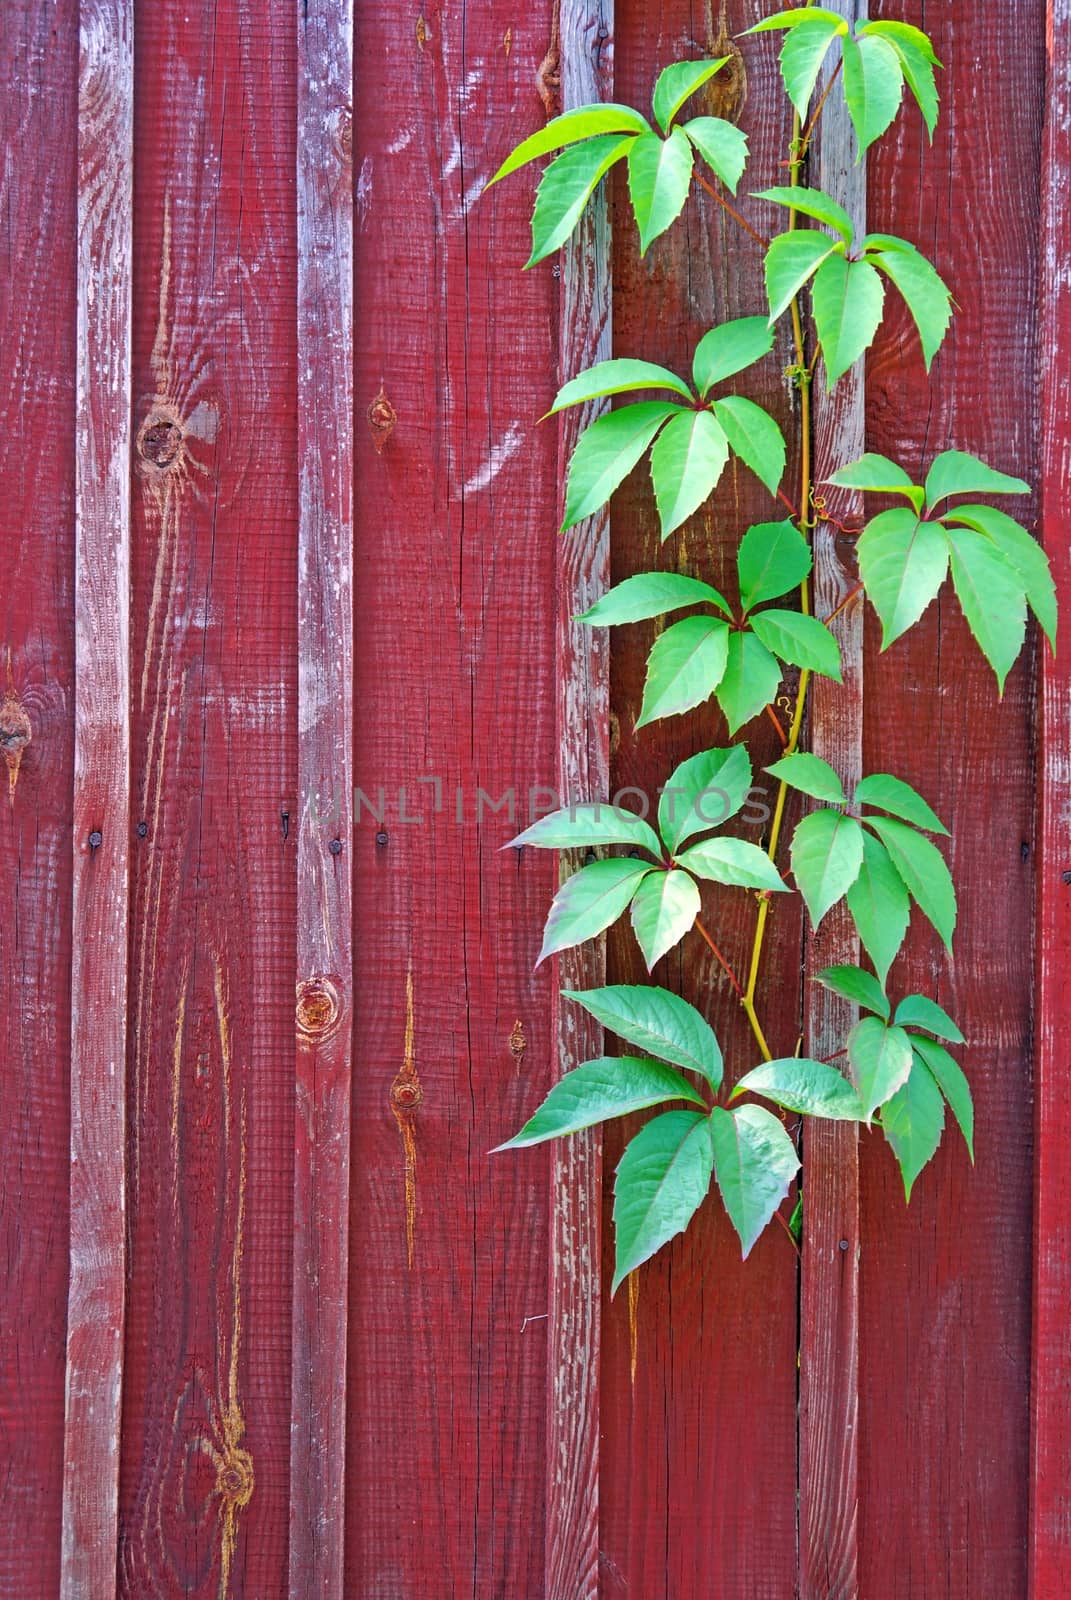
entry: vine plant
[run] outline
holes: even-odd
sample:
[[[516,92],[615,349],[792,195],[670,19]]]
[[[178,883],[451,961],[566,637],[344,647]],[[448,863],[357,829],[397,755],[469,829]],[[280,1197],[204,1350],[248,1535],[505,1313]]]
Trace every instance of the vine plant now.
[[[552,411],[607,397],[629,397],[583,429],[570,459],[564,528],[595,514],[645,455],[663,540],[710,498],[732,453],[791,514],[747,528],[737,546],[738,605],[701,578],[669,572],[637,574],[616,585],[579,619],[593,628],[682,614],[660,631],[650,653],[638,729],[716,698],[731,739],[775,702],[786,664],[801,673],[782,757],[767,769],[779,785],[765,849],[721,830],[746,807],[754,775],[746,745],[733,742],[683,761],[662,789],[655,826],[598,796],[540,818],[511,844],[611,852],[570,875],[551,904],[540,959],[599,935],[627,910],[648,970],[694,928],[708,944],[742,1003],[760,1060],[725,1092],[721,1047],[708,1021],[690,1003],[659,986],[615,985],[567,993],[634,1052],[586,1062],[566,1073],[507,1147],[525,1147],[648,1108],[660,1109],[627,1144],[616,1173],[614,1287],[687,1225],[715,1179],[745,1256],[786,1199],[801,1162],[785,1121],[757,1101],[796,1115],[877,1123],[901,1167],[906,1197],[941,1140],[946,1103],[973,1154],[973,1104],[966,1077],[947,1047],[966,1040],[936,1001],[917,993],[890,1000],[887,982],[915,905],[951,951],[956,915],[955,886],[934,837],[948,832],[928,802],[894,774],[870,773],[848,794],[833,767],[799,747],[811,674],[841,679],[840,650],[829,618],[811,614],[811,533],[824,507],[812,479],[811,388],[821,364],[830,390],[874,341],[891,283],[914,318],[927,370],[949,327],[952,297],[937,271],[910,241],[878,233],[860,238],[837,200],[804,182],[809,144],[829,95],[839,81],[861,158],[894,121],[907,88],[933,137],[938,115],[937,60],[928,36],[902,21],[870,21],[854,30],[832,11],[811,5],[770,15],[748,32],[781,32],[780,71],[794,113],[787,182],[754,195],[785,228],[769,241],[732,205],[749,157],[744,133],[712,115],[677,120],[690,99],[732,59],[675,62],[659,75],[650,120],[626,105],[600,103],[564,113],[517,146],[491,182],[557,151],[537,185],[529,266],[560,249],[609,168],[623,160],[642,253],[681,215],[694,178],[763,246],[766,310],[714,327],[698,342],[688,377],[643,360],[604,360],[564,384]],[[871,517],[857,542],[859,589],[876,609],[885,649],[920,618],[950,573],[960,607],[1001,688],[1023,644],[1028,607],[1054,643],[1056,598],[1045,554],[1025,529],[988,499],[1028,493],[1028,485],[959,450],[943,451],[919,486],[897,464],[871,452],[837,470],[830,483],[897,502]],[[756,1005],[771,897],[790,892],[783,874],[789,871],[814,926],[843,898],[871,967],[833,966],[816,979],[864,1011],[834,1059],[772,1058]],[[791,319],[802,475],[797,507],[782,490],[787,444],[775,419],[733,389],[733,379],[772,352],[777,322]],[[700,880],[757,893],[756,924],[747,979],[738,978],[700,918]],[[794,829],[786,863],[780,858],[787,789],[819,802]],[[828,52],[840,50],[823,92],[810,107]]]

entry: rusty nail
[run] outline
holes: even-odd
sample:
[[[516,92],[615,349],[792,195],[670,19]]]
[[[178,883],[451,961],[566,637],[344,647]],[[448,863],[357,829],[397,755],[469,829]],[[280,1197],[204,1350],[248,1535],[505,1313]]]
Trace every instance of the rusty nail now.
[[[138,838],[143,839],[147,836],[148,830],[148,824],[144,821],[139,821],[136,827],[136,833]]]
[[[382,830],[376,833],[375,842],[378,847],[385,847],[389,841],[389,836],[387,832]],[[1065,881],[1071,881],[1071,875],[1065,875]]]
[[[335,838],[330,841],[328,848],[331,854],[337,856],[341,854],[342,850],[342,843],[339,838]]]
[[[88,835],[88,841],[89,847],[93,850],[97,849],[102,843],[102,831],[95,829]]]

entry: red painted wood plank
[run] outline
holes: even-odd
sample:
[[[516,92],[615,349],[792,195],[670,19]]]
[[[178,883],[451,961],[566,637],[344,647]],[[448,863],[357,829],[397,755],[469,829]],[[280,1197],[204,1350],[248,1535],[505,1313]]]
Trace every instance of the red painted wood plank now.
[[[139,7],[137,45],[134,348],[135,469],[133,491],[132,650],[134,839],[130,1081],[131,1256],[121,1485],[120,1586],[124,1595],[271,1596],[286,1593],[289,1467],[297,792],[297,594],[295,17],[290,5],[221,0],[193,8]]]
[[[65,1422],[61,1595],[104,1597],[114,1591],[125,1287],[125,1078],[129,848],[129,687],[128,682],[130,541],[128,475],[130,436],[133,99],[132,0],[111,4],[85,0],[80,11],[78,175],[75,647],[75,705],[72,939],[70,1246]]]
[[[305,5],[298,22],[297,311],[297,394],[299,474],[298,653],[297,1023],[294,1209],[294,1281],[289,1569],[291,1594],[342,1597],[343,1584],[352,992],[351,960],[353,555],[353,364],[352,5],[333,0]]]
[[[1071,1128],[1066,1068],[1069,1010],[1067,975],[1071,953],[1071,739],[1071,673],[1065,645],[1057,659],[1042,651],[1042,702],[1038,773],[1040,796],[1037,896],[1037,986],[1035,1093],[1033,1390],[1031,1407],[1030,1600],[1059,1600],[1071,1590],[1071,1356],[1066,1335],[1071,1312],[1071,1258],[1067,1222],[1067,1198],[1071,1173]],[[1066,200],[1071,160],[1071,7],[1066,0],[1050,0],[1047,9],[1047,91],[1042,200],[1043,235],[1040,266],[1041,474],[1042,538],[1050,557],[1065,620],[1071,611],[1071,558],[1066,487],[1071,475],[1071,434],[1066,403],[1066,380],[1071,351],[1071,288],[1066,267],[1071,255],[1071,227]]]
[[[34,1598],[59,1592],[68,1239],[72,728],[74,685],[73,587],[74,553],[75,240],[77,201],[77,7],[48,1],[11,11],[0,32],[0,244],[5,266],[0,282],[0,430],[8,444],[0,461],[0,751],[0,994],[4,995],[5,1045],[0,1073],[0,1259],[4,1264],[3,1354],[0,1358],[0,1591]]]
[[[1034,693],[1029,653],[1010,676],[1003,701],[947,590],[916,627],[882,656],[871,617],[864,736],[866,769],[896,772],[926,795],[953,832],[948,854],[960,899],[953,962],[917,916],[907,950],[891,973],[896,994],[922,988],[950,1009],[970,1041],[960,1055],[976,1096],[976,1165],[973,1172],[954,1126],[906,1206],[895,1163],[878,1135],[862,1135],[860,1333],[860,1590],[897,1600],[919,1595],[994,1600],[1026,1593],[1031,1197],[1031,1006],[1034,861]],[[944,274],[960,307],[927,381],[915,333],[895,300],[869,362],[867,443],[915,472],[953,444],[1035,482],[1037,477],[1035,335],[1039,228],[1037,183],[1044,61],[1041,6],[996,9],[975,0],[949,7],[884,0],[871,13],[927,26],[946,69],[940,76],[943,114],[931,149],[917,112],[910,107],[871,155],[868,201],[871,227],[916,240]],[[994,120],[978,99],[979,61],[1000,61],[1000,116]]]
[[[602,1594],[677,1600],[744,1594],[778,1600],[793,1592],[796,1574],[796,1443],[797,1261],[788,1239],[775,1225],[746,1262],[715,1193],[684,1236],[648,1265],[610,1302],[606,1277],[601,1402],[600,1542]],[[716,322],[764,311],[760,248],[705,196],[694,194],[681,220],[639,260],[628,197],[621,183],[614,190],[614,355],[648,358],[687,373],[696,341]],[[750,137],[751,160],[740,194],[780,180],[790,132],[777,70],[776,46],[736,37],[769,8],[757,0],[736,0],[706,11],[676,2],[655,7],[617,0],[615,99],[647,108],[658,71],[672,61],[740,52],[731,74],[693,101],[695,110],[737,119]],[[640,469],[612,504],[613,579],[664,567],[704,578],[736,597],[736,544],[748,525],[781,515],[768,494],[746,471],[728,468],[713,502],[662,546],[646,467]],[[698,750],[729,744],[725,722],[715,706],[635,732],[652,630],[643,624],[611,635],[612,788],[636,787],[655,803],[677,762]],[[675,988],[705,1011],[719,1035],[732,1081],[757,1062],[758,1053],[734,995],[697,934],[655,970],[654,981]],[[792,1053],[799,1031],[800,921],[795,903],[772,916],[759,1008],[774,1050]],[[705,894],[705,920],[734,965],[746,971],[755,923],[754,897],[730,891]],[[740,389],[771,409],[792,438],[788,339]],[[631,932],[625,925],[608,939],[608,968],[615,981],[647,981]],[[756,774],[779,753],[772,726],[755,724],[742,732],[754,749]],[[604,1203],[609,1211],[610,1184],[624,1135],[612,1128],[605,1139]],[[768,208],[744,198],[746,213],[763,228]],[[605,1227],[604,1272],[609,1265],[611,1228]]]
[[[556,1143],[552,1156],[549,1254],[548,1409],[546,1457],[546,1600],[594,1600],[598,1593],[599,1358],[602,1179],[601,1135],[592,1133]],[[609,794],[609,697],[607,636],[573,621],[609,588],[609,514],[605,512],[564,534],[559,544],[558,693],[559,795],[582,799]],[[588,207],[583,222],[563,252],[559,374],[561,382],[612,354],[609,237],[605,192]],[[613,0],[566,0],[559,12],[562,110],[613,98]],[[602,1031],[584,1011],[554,995],[560,1072],[603,1053]],[[601,940],[562,954],[556,964],[556,989],[585,990],[605,982],[605,947]],[[559,521],[564,512],[564,477],[578,433],[597,413],[587,405],[562,412],[558,449]],[[562,858],[561,870],[569,873],[582,863]]]
[[[373,1600],[420,1594],[543,1595],[547,1342],[548,1152],[487,1154],[532,1112],[557,1068],[549,970],[533,971],[557,863],[543,851],[498,852],[525,820],[529,789],[555,786],[556,428],[536,422],[553,400],[559,314],[552,262],[524,274],[535,171],[483,193],[485,183],[521,135],[546,119],[535,79],[551,38],[550,8],[445,0],[412,12],[361,6],[356,15],[358,91],[355,108],[357,375],[355,767],[358,787],[374,802],[384,786],[382,822],[363,805],[355,821],[355,1072],[351,1231],[350,1376],[347,1475],[347,1592]],[[480,788],[495,801],[515,790],[515,820],[478,799]]]
[[[858,1133],[853,1124],[808,1120],[803,1136],[803,1239],[800,1310],[800,1600],[850,1600],[858,1594],[858,1382],[859,1194]],[[842,610],[833,628],[841,649],[843,684],[815,675],[808,692],[808,747],[838,771],[850,795],[863,775],[863,609],[854,601]],[[821,366],[813,388],[814,490],[841,524],[861,511],[861,498],[827,488],[825,479],[865,450],[864,361],[858,362],[829,395]],[[843,903],[825,918],[817,933],[810,932],[805,949],[805,1054],[824,1061],[840,1050],[859,1011],[812,981],[825,965],[859,962],[859,941]],[[866,168],[855,164],[856,143],[842,95],[831,95],[825,104],[807,180],[835,198],[852,215],[858,237],[866,231]],[[819,522],[814,531],[813,609],[823,619],[838,611],[857,582],[854,543],[828,522]],[[866,20],[866,0],[835,0],[832,8],[854,25]],[[815,96],[821,93],[833,68],[828,63]]]

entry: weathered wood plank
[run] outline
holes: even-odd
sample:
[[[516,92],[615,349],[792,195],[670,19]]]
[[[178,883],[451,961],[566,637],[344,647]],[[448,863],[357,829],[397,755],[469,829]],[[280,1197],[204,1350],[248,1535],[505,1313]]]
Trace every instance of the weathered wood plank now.
[[[611,1302],[605,1290],[602,1341],[600,1540],[603,1593],[655,1600],[695,1600],[740,1594],[777,1600],[793,1592],[796,1569],[796,1432],[797,1258],[783,1230],[775,1224],[746,1261],[715,1192],[684,1236],[648,1264]],[[715,323],[764,311],[761,247],[706,195],[694,191],[680,220],[640,259],[627,191],[620,180],[612,191],[615,356],[647,358],[687,374],[696,342]],[[615,99],[647,109],[658,72],[675,60],[731,55],[733,66],[691,101],[689,115],[716,114],[738,122],[749,137],[751,156],[740,190],[742,211],[761,232],[773,228],[774,211],[747,195],[781,179],[791,129],[778,73],[776,41],[738,36],[770,8],[761,0],[736,0],[707,8],[616,0]],[[779,519],[784,511],[744,467],[728,466],[712,502],[662,545],[646,466],[639,469],[612,502],[611,564],[614,582],[643,570],[674,569],[708,580],[734,601],[739,593],[734,554],[749,524]],[[611,632],[612,790],[640,790],[652,808],[678,762],[697,751],[731,742],[715,703],[635,732],[653,627],[642,624]],[[758,1052],[736,997],[697,933],[655,969],[652,981],[678,990],[708,1015],[722,1044],[731,1082],[757,1063]],[[771,916],[757,1006],[775,1052],[792,1053],[798,1036],[800,927],[797,898],[785,896]],[[757,915],[752,894],[707,886],[703,919],[744,981]],[[793,394],[783,374],[791,359],[791,340],[782,333],[773,356],[730,386],[768,407],[794,441]],[[625,919],[608,937],[607,968],[614,982],[649,981]],[[765,716],[739,732],[753,752],[757,785],[769,784],[760,770],[781,752],[776,733]],[[606,1131],[604,1195],[608,1211],[611,1174],[631,1127]],[[741,822],[741,836],[761,843],[761,826]],[[604,1264],[607,1280],[613,1232],[605,1227]],[[785,487],[799,480],[790,463]]]
[[[3,1265],[4,1335],[0,1365],[3,1470],[0,1474],[0,1594],[57,1594],[59,1590],[68,1255],[72,733],[74,682],[73,592],[74,548],[75,273],[77,185],[77,4],[40,0],[8,12],[0,29],[0,304],[0,432],[7,443],[0,460],[0,754],[0,993],[4,998],[4,1048],[0,1069],[0,1259]]]
[[[864,744],[867,769],[898,773],[931,801],[953,834],[945,850],[957,887],[960,910],[952,963],[918,913],[904,954],[893,968],[890,991],[932,993],[956,1017],[970,1044],[960,1053],[976,1102],[976,1167],[950,1119],[939,1154],[916,1183],[909,1208],[892,1155],[879,1137],[862,1135],[860,1335],[860,1591],[896,1600],[1000,1599],[1026,1593],[1031,1200],[1031,1006],[1035,819],[1033,670],[1029,650],[1009,678],[1003,700],[948,588],[909,633],[879,657],[875,620],[869,616]],[[995,8],[978,0],[941,8],[916,0],[881,0],[870,12],[928,28],[941,62],[942,116],[931,148],[917,108],[909,105],[870,156],[869,226],[917,241],[947,280],[960,308],[927,379],[914,328],[895,295],[868,364],[867,443],[917,476],[940,450],[956,446],[1036,482],[1039,422],[1034,348],[1038,270],[1038,172],[1044,73],[1043,7]],[[999,62],[1000,113],[978,95],[980,62]]]
[[[1071,1100],[1067,1092],[1067,1042],[1071,1028],[1068,982],[1071,951],[1071,674],[1065,642],[1056,660],[1042,647],[1042,699],[1038,775],[1040,790],[1036,929],[1037,975],[1035,1098],[1033,1364],[1029,1580],[1031,1600],[1061,1600],[1071,1589],[1071,1354],[1067,1334],[1071,1313],[1071,1260],[1067,1216],[1071,1176]],[[1068,522],[1067,485],[1071,478],[1071,427],[1066,400],[1071,347],[1071,222],[1066,201],[1071,161],[1071,4],[1066,0],[1050,0],[1047,9],[1047,116],[1042,171],[1042,245],[1040,265],[1041,481],[1042,538],[1052,564],[1063,615],[1064,641],[1071,612],[1071,529]]]
[[[602,1164],[600,1135],[590,1134],[555,1143],[551,1164],[550,1278],[545,1591],[547,1600],[594,1600],[598,1593],[598,1509]],[[609,794],[608,636],[572,620],[609,588],[609,513],[605,512],[564,534],[559,545],[557,646],[559,795],[580,800]],[[605,193],[594,200],[561,257],[562,277],[559,376],[561,382],[612,354],[609,234]],[[613,0],[564,0],[560,7],[561,110],[613,98]],[[602,1029],[580,1008],[554,993],[559,1071],[564,1072],[602,1053]],[[605,982],[605,948],[602,940],[563,953],[557,964],[557,989],[585,990]],[[596,415],[595,407],[576,407],[561,414],[558,457],[559,521],[563,512],[565,472],[578,434]],[[562,872],[571,872],[581,863],[562,857]]]
[[[858,1594],[858,1376],[859,1196],[858,1137],[856,1126],[815,1119],[807,1122],[804,1134],[804,1211],[800,1315],[800,1600],[851,1600]],[[814,530],[813,610],[824,619],[844,605],[833,627],[841,649],[843,684],[815,675],[810,681],[808,699],[808,747],[836,769],[850,795],[863,775],[863,609],[860,601],[845,601],[857,583],[854,542],[829,521],[819,521]],[[862,454],[865,447],[864,361],[859,361],[829,394],[821,362],[813,387],[814,483],[831,516],[844,525],[861,512],[861,498],[824,485],[831,472]],[[841,1049],[858,1010],[812,980],[825,965],[859,962],[859,942],[843,902],[830,913],[805,945],[805,1054],[825,1060]],[[809,180],[844,205],[861,236],[866,230],[866,166],[855,163],[856,141],[841,93],[831,93],[819,121]],[[831,8],[855,26],[867,18],[866,0],[833,0]],[[834,67],[828,61],[815,95],[815,105]]]
[[[130,1082],[131,1251],[121,1485],[120,1568],[124,1595],[269,1596],[286,1593],[289,1465],[297,795],[297,579],[295,15],[290,4],[219,0],[208,8],[138,8],[134,313],[135,468],[132,639],[134,834]]]
[[[354,22],[350,0],[315,0],[302,8],[298,22],[297,275],[297,394],[299,493],[298,578],[298,677],[297,1002],[294,1221],[294,1280],[289,1566],[291,1594],[342,1598],[343,1588],[352,996],[351,952],[353,591],[353,192],[351,162]]]
[[[530,791],[555,788],[556,427],[537,423],[553,399],[560,308],[552,261],[523,273],[536,172],[532,169],[485,193],[485,183],[520,137],[546,120],[537,80],[552,34],[549,3],[524,11],[503,0],[445,0],[422,11],[358,7],[355,123],[357,424],[355,765],[358,789],[385,806],[379,822],[364,804],[355,820],[355,1040],[347,1505],[347,1592],[374,1600],[427,1593],[543,1595],[547,1344],[548,1152],[488,1153],[532,1112],[557,1069],[549,965],[532,974],[557,864],[546,851],[498,852],[527,819]]]
[[[78,100],[77,344],[75,612],[75,698],[71,1018],[70,1263],[67,1340],[61,1595],[70,1600],[111,1596],[115,1584],[125,1296],[127,935],[130,831],[129,800],[129,645],[133,46],[133,0],[82,0]]]

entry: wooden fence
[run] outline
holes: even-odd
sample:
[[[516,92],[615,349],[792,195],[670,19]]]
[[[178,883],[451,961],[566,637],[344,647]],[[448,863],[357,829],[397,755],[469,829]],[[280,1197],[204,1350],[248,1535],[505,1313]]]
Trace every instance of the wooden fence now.
[[[873,1137],[813,1136],[802,1266],[777,1229],[743,1263],[718,1206],[610,1301],[607,1194],[621,1138],[489,1158],[590,1036],[556,1011],[554,975],[534,965],[554,864],[500,849],[511,825],[490,803],[544,786],[653,790],[673,760],[720,738],[717,720],[634,735],[646,640],[581,636],[570,619],[584,598],[659,557],[648,488],[631,481],[607,518],[559,541],[552,513],[571,424],[536,426],[561,377],[610,352],[680,363],[713,321],[760,310],[751,242],[703,201],[640,262],[619,189],[555,263],[522,274],[533,177],[481,193],[508,148],[561,107],[600,97],[643,104],[659,67],[686,56],[735,53],[712,109],[749,131],[753,173],[770,182],[787,141],[772,47],[733,39],[768,8],[755,0],[533,0],[414,0],[412,7],[330,0],[9,0],[0,19],[0,555],[0,737],[9,781],[0,809],[1,983],[0,1249],[5,1281],[0,1393],[0,1596],[553,1600],[1061,1600],[1071,1592],[1071,1112],[1064,1085],[1071,1004],[1071,668],[1026,655],[999,703],[956,609],[940,604],[886,657],[858,613],[846,639],[852,692],[815,701],[814,746],[912,780],[950,822],[961,909],[954,964],[916,927],[903,968],[963,1021],[978,1112],[977,1168],[949,1138],[905,1209],[895,1165]],[[1071,1],[873,0],[870,11],[927,26],[942,60],[945,115],[932,148],[908,115],[853,176],[834,122],[816,160],[872,225],[919,241],[963,308],[928,383],[903,316],[886,321],[861,388],[818,417],[820,462],[865,444],[914,466],[952,442],[1038,483],[1035,513],[1069,606]],[[740,478],[668,550],[719,581],[734,533],[766,507]],[[788,1054],[809,1011],[797,916],[774,919],[771,1044]],[[701,944],[663,976],[705,999],[735,1071],[750,1064],[742,1018]],[[569,982],[639,976],[627,939],[561,963]],[[829,537],[820,545],[818,583],[835,594],[849,547]],[[742,947],[748,910],[728,901],[717,913],[725,941]],[[786,419],[790,392],[773,363],[764,402]]]

